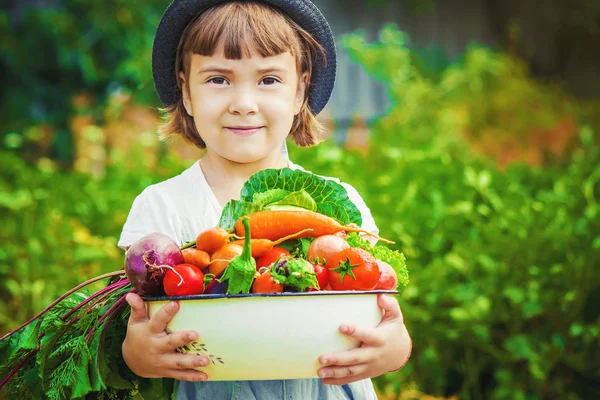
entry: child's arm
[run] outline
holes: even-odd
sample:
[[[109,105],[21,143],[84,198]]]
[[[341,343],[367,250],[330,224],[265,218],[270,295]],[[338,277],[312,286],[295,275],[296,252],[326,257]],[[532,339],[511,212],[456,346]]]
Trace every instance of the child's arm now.
[[[137,294],[129,294],[126,299],[131,307],[131,314],[129,320],[126,337],[122,346],[122,352],[124,360],[132,372],[142,377],[149,378],[161,378],[166,377],[189,381],[206,381],[208,377],[205,373],[194,370],[193,368],[208,365],[209,361],[207,357],[174,352],[176,348],[194,341],[198,338],[198,333],[191,331],[186,331],[167,334],[165,330],[167,324],[178,310],[178,302],[172,302],[161,308],[152,318],[148,319],[143,300]]]
[[[176,332],[168,335],[165,330],[168,323],[178,310],[178,303],[173,303],[175,307],[166,306],[160,309],[152,318],[148,319],[143,300],[137,294],[128,294],[127,301],[131,307],[131,311],[126,336],[122,346],[122,354],[125,361],[131,371],[140,376],[150,378],[167,377],[191,381],[206,380],[207,375],[191,368],[207,365],[208,361],[206,357],[179,353],[175,352],[176,348],[193,341],[199,336],[197,332]],[[134,201],[121,235],[118,245],[124,249],[146,234],[159,231],[177,241],[181,230],[177,209],[168,195],[159,187],[155,185],[144,190]]]
[[[376,328],[369,329],[348,325],[341,325],[340,331],[363,342],[359,348],[348,351],[332,354],[324,354],[318,360],[324,367],[319,370],[319,374],[325,384],[340,385],[364,379],[378,376],[402,368],[409,359],[412,348],[412,341],[404,324],[402,314],[398,302],[392,297],[385,295],[379,295],[378,303],[384,314],[382,321]]]
[[[333,354],[324,354],[318,359],[323,366],[319,371],[324,383],[329,384],[340,385],[377,376],[400,369],[405,365],[409,358],[412,350],[412,342],[409,334],[404,324],[403,317],[398,302],[393,297],[379,294],[378,303],[383,312],[383,318],[379,325],[375,328],[368,329],[351,325],[343,325],[339,328],[342,333],[360,340],[362,344],[359,348],[344,352]],[[379,231],[368,207],[356,189],[350,185],[342,183],[346,189],[350,198],[361,212],[363,219],[361,228],[378,235]],[[376,240],[370,240],[374,246]]]

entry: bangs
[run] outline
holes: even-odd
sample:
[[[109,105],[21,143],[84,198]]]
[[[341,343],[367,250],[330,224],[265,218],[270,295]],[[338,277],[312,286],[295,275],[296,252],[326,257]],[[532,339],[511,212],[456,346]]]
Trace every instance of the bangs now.
[[[223,51],[225,58],[238,60],[244,57],[251,57],[252,50],[263,57],[275,56],[288,51],[297,57],[300,50],[300,44],[293,27],[295,23],[277,10],[265,4],[258,4],[251,2],[233,2],[216,6],[200,14],[199,18],[190,24],[186,42],[183,47],[184,54],[197,54],[205,56],[212,56],[218,51]]]

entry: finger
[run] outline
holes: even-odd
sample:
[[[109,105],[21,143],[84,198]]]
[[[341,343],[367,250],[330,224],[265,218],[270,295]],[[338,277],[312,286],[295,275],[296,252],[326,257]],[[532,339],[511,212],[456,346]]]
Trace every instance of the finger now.
[[[169,322],[179,309],[179,305],[176,301],[172,301],[162,307],[150,318],[148,327],[151,332],[155,334],[161,333],[165,331]]]
[[[368,345],[375,346],[379,346],[383,345],[383,341],[379,334],[377,333],[376,328],[363,328],[357,327],[351,324],[344,324],[340,326],[340,332],[351,337],[355,338]]]
[[[165,352],[173,352],[178,348],[192,342],[198,340],[198,333],[191,331],[182,331],[169,334],[159,339],[159,348]]]
[[[130,305],[131,309],[131,313],[129,319],[129,326],[136,323],[148,321],[148,317],[146,308],[144,302],[140,296],[134,293],[129,293],[126,297],[126,302]]]
[[[206,373],[194,370],[169,370],[168,377],[183,381],[197,382],[200,381],[206,382],[209,379]]]
[[[319,356],[319,362],[324,366],[349,366],[367,363],[373,360],[374,356],[374,348],[370,347],[360,347],[347,351]]]
[[[394,319],[398,319],[403,320],[403,318],[398,301],[394,298],[390,296],[381,294],[378,297],[378,304],[384,313],[383,321],[386,321]]]
[[[320,378],[334,379],[335,378],[347,378],[356,377],[366,372],[368,365],[366,364],[357,364],[359,365],[328,367],[322,368],[318,370],[318,374]]]
[[[185,370],[197,368],[207,366],[210,362],[207,356],[176,353],[174,353],[165,355],[163,359],[163,366],[171,370]]]
[[[365,379],[370,377],[366,374],[362,374],[360,375],[347,377],[345,378],[327,378],[322,380],[323,384],[328,385],[332,385],[339,386]]]

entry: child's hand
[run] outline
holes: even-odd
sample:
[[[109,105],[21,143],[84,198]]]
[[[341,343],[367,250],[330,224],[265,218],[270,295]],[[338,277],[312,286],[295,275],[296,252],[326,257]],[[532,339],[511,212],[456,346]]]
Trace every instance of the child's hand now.
[[[378,303],[384,314],[381,323],[375,328],[365,329],[349,325],[340,325],[340,332],[362,341],[361,347],[340,353],[322,355],[318,359],[323,366],[318,372],[324,384],[341,385],[351,382],[373,377],[401,368],[408,360],[412,346],[412,342],[404,324],[402,315],[398,303],[394,298],[384,295],[379,295]]]
[[[137,294],[128,294],[126,299],[131,307],[131,313],[128,324],[127,334],[122,346],[123,358],[130,369],[139,376],[147,378],[161,378],[166,377],[189,381],[206,381],[209,377],[203,372],[197,371],[191,368],[208,365],[209,361],[207,357],[174,352],[176,348],[194,341],[198,338],[198,333],[191,331],[186,331],[167,334],[165,330],[168,323],[180,308],[177,302],[171,302],[160,309],[152,318],[148,319],[143,300]]]

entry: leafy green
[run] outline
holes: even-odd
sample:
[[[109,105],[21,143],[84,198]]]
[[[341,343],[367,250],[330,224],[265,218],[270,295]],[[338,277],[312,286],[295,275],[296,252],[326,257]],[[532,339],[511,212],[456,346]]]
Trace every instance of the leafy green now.
[[[302,292],[309,288],[318,288],[318,283],[314,269],[308,261],[304,259],[287,258],[283,264],[280,264],[271,269],[271,274],[277,282],[282,283],[287,286],[290,286],[298,289],[298,291]]]
[[[265,206],[268,204],[280,201],[290,194],[289,191],[277,188],[278,189],[271,189],[264,192],[256,192],[253,196],[252,203],[261,207]]]
[[[302,190],[291,193],[279,201],[268,204],[265,208],[269,210],[285,208],[287,206],[297,207],[311,211],[317,211],[317,204],[307,192],[303,190]]]
[[[41,398],[60,399],[106,398],[113,399],[121,399],[132,398],[143,379],[134,376],[129,370],[120,356],[120,347],[124,338],[129,310],[124,311],[124,296],[132,289],[129,283],[123,282],[112,286],[105,291],[106,297],[92,307],[89,301],[97,299],[98,293],[90,297],[77,293],[62,300],[34,323],[29,325],[2,342],[0,346],[0,355],[4,356],[8,355],[7,360],[0,369],[3,376],[15,368],[20,362],[32,357],[30,361],[24,364],[7,384],[7,393],[19,393],[20,399],[37,399]],[[154,387],[149,393],[148,398],[166,398],[155,394],[157,384],[149,381],[145,386]]]
[[[307,237],[305,238],[291,239],[279,244],[277,247],[280,247],[285,249],[292,255],[298,258],[302,258],[306,259],[307,255],[308,249],[314,238]]]
[[[267,169],[252,175],[244,185],[240,194],[240,200],[232,200],[225,206],[218,225],[225,229],[232,229],[237,221],[241,216],[262,210],[279,209],[303,209],[318,212],[331,217],[344,225],[354,223],[360,226],[362,222],[362,217],[360,212],[350,199],[346,190],[342,185],[330,179],[326,179],[308,172],[285,168],[281,169]]]
[[[241,216],[250,214],[261,210],[263,208],[256,204],[244,201],[232,200],[227,203],[222,212],[219,223],[219,226],[225,229],[232,229],[237,221]]]
[[[409,282],[408,270],[406,264],[406,259],[403,253],[381,245],[372,246],[368,240],[364,239],[356,232],[352,232],[346,236],[346,240],[350,247],[362,248],[371,254],[378,260],[380,260],[390,264],[397,274],[399,285],[407,286]]]

